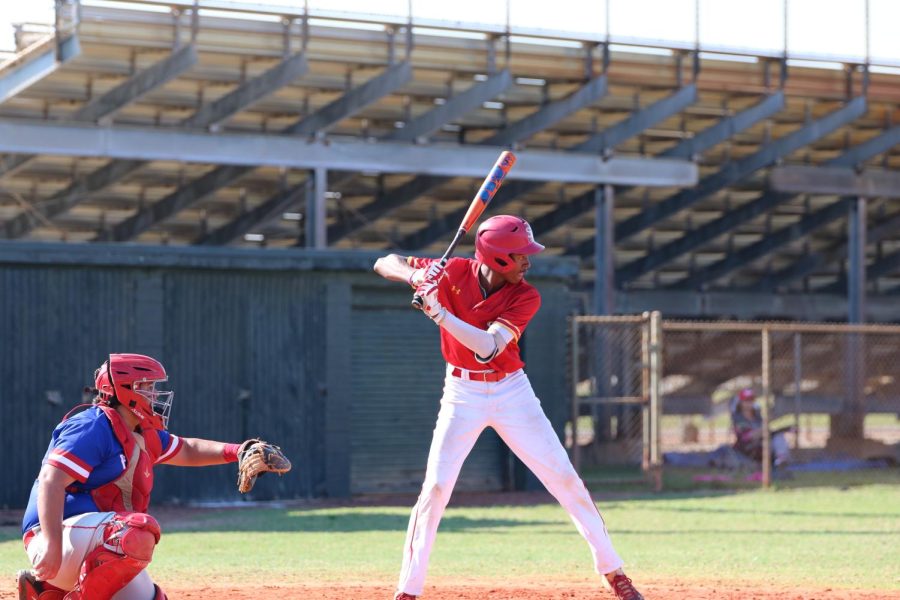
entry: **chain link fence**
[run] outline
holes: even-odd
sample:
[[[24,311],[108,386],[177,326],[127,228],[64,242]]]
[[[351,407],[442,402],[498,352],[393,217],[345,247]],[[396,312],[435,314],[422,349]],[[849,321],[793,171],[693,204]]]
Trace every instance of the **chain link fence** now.
[[[900,457],[900,327],[873,325],[670,321],[660,319],[657,312],[634,317],[574,317],[572,327],[573,418],[568,439],[575,465],[583,471],[614,465],[639,466],[646,480],[660,487],[662,469],[679,471],[696,483],[715,481],[769,484],[773,478],[790,477],[796,472],[823,472],[896,466]]]
[[[661,460],[656,432],[659,412],[657,393],[659,378],[659,313],[646,313],[636,317],[573,317],[571,333],[572,418],[567,429],[566,445],[571,449],[573,464],[583,475],[587,468],[598,474],[598,467],[606,467],[601,478],[606,483],[654,480]]]

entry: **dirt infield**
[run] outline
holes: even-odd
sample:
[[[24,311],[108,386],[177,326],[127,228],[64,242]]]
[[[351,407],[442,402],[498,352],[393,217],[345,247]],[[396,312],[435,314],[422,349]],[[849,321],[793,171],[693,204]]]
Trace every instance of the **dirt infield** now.
[[[769,586],[763,591],[751,586],[736,586],[732,583],[711,581],[702,583],[651,583],[642,585],[641,590],[647,600],[844,600],[850,598],[865,598],[869,600],[900,600],[900,592],[852,590],[777,588]],[[266,586],[225,587],[201,586],[190,591],[171,586],[165,590],[171,600],[209,600],[214,598],[225,600],[258,600],[262,598],[276,598],[283,600],[391,600],[390,590],[382,586],[368,585],[335,586],[326,588],[302,586],[292,587],[270,585]],[[550,586],[521,588],[484,585],[446,586],[430,586],[422,600],[613,600],[613,596],[598,587],[581,585],[562,588]],[[13,591],[0,591],[0,600],[16,600],[17,594]]]
[[[778,588],[770,587],[762,591],[750,585],[738,586],[728,582],[680,583],[676,581],[663,584],[659,583],[642,584],[641,589],[647,600],[845,600],[849,598],[865,598],[869,600],[900,600],[900,592],[851,590]],[[216,598],[231,600],[253,600],[276,597],[280,600],[391,600],[391,590],[382,586],[368,585],[352,585],[329,587],[288,587],[271,585],[258,587],[207,587],[190,591],[171,588],[166,590],[171,600],[188,599],[194,600]],[[501,585],[476,585],[452,586],[444,585],[429,586],[423,600],[613,600],[613,595],[597,586],[583,584],[565,587],[552,586],[508,587]]]

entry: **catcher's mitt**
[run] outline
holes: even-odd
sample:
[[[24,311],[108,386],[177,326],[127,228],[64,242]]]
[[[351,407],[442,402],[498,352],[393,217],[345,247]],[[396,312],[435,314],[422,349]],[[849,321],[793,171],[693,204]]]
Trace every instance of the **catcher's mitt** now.
[[[280,474],[290,471],[291,464],[279,447],[259,439],[249,439],[241,444],[238,450],[238,488],[241,493],[246,493],[252,489],[258,476],[267,472],[274,472]]]

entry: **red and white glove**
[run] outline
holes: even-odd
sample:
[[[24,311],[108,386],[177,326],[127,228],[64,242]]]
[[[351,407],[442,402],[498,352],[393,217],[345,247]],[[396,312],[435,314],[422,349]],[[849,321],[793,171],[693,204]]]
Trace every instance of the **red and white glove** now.
[[[412,288],[417,288],[428,282],[438,282],[444,274],[445,266],[441,265],[440,261],[434,261],[426,268],[420,268],[415,270],[410,276],[408,281]]]
[[[438,281],[431,281],[418,286],[416,290],[416,295],[422,298],[423,304],[421,309],[426,316],[433,320],[436,324],[440,325],[446,315],[446,310],[441,304],[438,299]]]

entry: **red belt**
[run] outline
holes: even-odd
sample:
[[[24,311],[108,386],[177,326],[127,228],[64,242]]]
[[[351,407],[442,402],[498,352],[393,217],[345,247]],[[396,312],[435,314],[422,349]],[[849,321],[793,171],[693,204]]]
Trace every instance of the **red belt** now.
[[[451,371],[451,375],[458,378],[471,380],[472,381],[495,382],[502,380],[510,374],[506,373],[492,371],[484,372],[466,371],[455,366]]]

